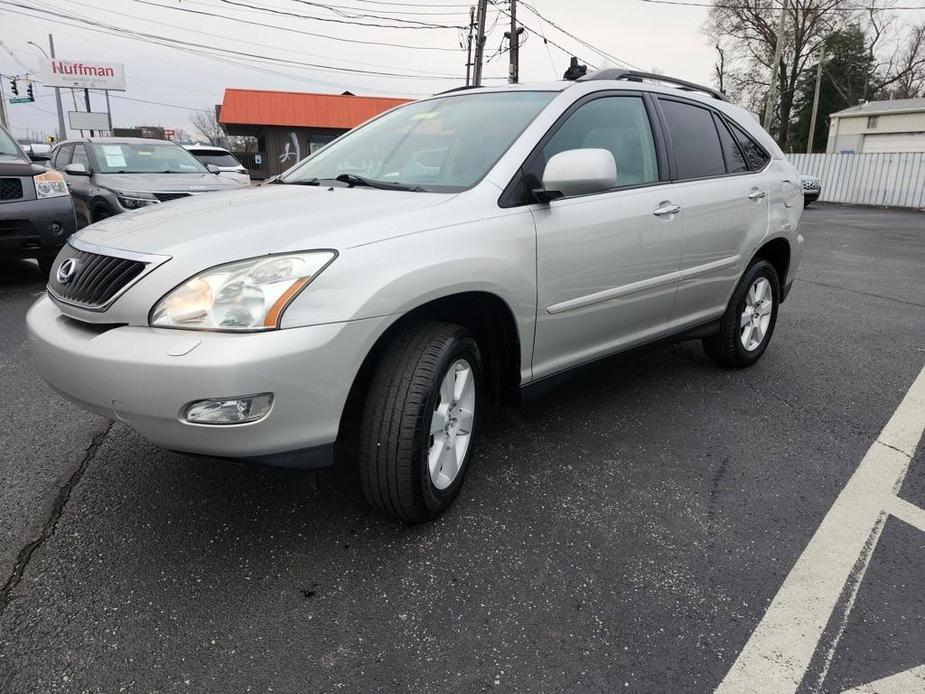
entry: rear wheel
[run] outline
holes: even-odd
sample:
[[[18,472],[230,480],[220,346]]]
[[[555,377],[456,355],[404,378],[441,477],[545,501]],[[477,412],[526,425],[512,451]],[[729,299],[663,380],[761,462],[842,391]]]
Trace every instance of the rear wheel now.
[[[427,322],[406,328],[389,346],[374,371],[361,418],[358,451],[359,475],[364,494],[373,506],[392,516],[411,521],[431,520],[448,508],[460,490],[473,453],[477,431],[477,416],[483,389],[480,351],[470,331],[458,325],[440,322]]]
[[[703,340],[704,349],[710,357],[720,365],[737,368],[751,366],[762,356],[771,338],[776,322],[780,293],[779,279],[773,266],[765,260],[757,260],[747,269],[736,288],[724,314],[721,319],[718,333]]]

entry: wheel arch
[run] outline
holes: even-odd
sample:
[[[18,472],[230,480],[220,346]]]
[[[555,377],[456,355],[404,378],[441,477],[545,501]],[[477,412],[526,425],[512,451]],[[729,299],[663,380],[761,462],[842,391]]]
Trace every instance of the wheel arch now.
[[[438,320],[462,325],[473,333],[481,351],[484,371],[490,387],[492,401],[515,405],[519,400],[521,369],[521,341],[514,313],[506,301],[496,294],[484,291],[465,291],[432,299],[404,313],[382,333],[367,353],[352,383],[340,422],[338,440],[349,439],[356,429],[360,412],[374,368],[381,357],[385,347],[402,330],[415,323],[427,320]]]
[[[766,260],[774,267],[778,276],[781,292],[781,302],[786,298],[786,294],[791,284],[788,280],[788,276],[791,258],[791,251],[790,242],[784,237],[776,237],[765,242],[753,255],[752,262],[759,258]]]

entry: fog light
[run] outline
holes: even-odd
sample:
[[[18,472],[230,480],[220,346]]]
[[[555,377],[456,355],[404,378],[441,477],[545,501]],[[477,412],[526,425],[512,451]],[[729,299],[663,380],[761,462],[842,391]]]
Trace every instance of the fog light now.
[[[56,222],[52,222],[49,226],[50,232],[55,235],[59,235],[63,229],[62,225]]]
[[[185,408],[184,419],[189,423],[218,425],[239,424],[257,421],[265,417],[270,411],[273,399],[273,395],[269,393],[234,398],[212,399],[196,401],[191,403]]]

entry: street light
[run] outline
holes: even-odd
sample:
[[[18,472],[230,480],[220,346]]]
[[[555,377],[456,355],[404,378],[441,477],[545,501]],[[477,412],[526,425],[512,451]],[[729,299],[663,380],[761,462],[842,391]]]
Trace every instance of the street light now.
[[[40,50],[45,57],[48,58],[50,57],[48,55],[44,48],[38,44],[32,41],[27,41],[27,44],[32,45]]]

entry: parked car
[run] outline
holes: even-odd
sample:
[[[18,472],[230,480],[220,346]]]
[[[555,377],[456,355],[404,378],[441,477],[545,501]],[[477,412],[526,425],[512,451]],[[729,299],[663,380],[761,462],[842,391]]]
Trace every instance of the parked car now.
[[[811,175],[801,175],[800,177],[803,193],[804,207],[808,206],[819,198],[821,191],[821,183],[818,177]]]
[[[224,148],[208,145],[195,144],[184,146],[192,155],[204,165],[216,167],[219,175],[230,179],[244,186],[249,185],[251,181],[248,170],[234,156],[231,152]]]
[[[217,175],[218,168],[209,169],[179,145],[168,141],[139,138],[85,138],[62,142],[53,149],[51,159],[53,167],[64,175],[74,200],[79,227],[125,212],[203,193],[235,189],[239,184]]]
[[[364,124],[285,172],[275,184],[241,190],[217,199],[186,199],[143,214],[102,221],[78,233],[59,255],[47,293],[27,314],[32,346],[39,371],[59,391],[91,411],[125,422],[153,442],[173,450],[300,468],[330,465],[338,443],[339,460],[354,460],[366,499],[387,514],[414,521],[431,519],[448,507],[460,491],[489,402],[519,402],[577,367],[631,348],[700,338],[710,358],[726,367],[748,367],[764,355],[802,254],[800,176],[752,115],[709,88],[646,73],[604,69],[577,81],[459,90],[400,106]]]
[[[37,260],[43,273],[47,275],[56,256],[67,239],[76,229],[74,207],[62,175],[34,163],[4,128],[0,125],[0,259],[33,258]],[[37,154],[35,159],[42,160],[41,155]]]

